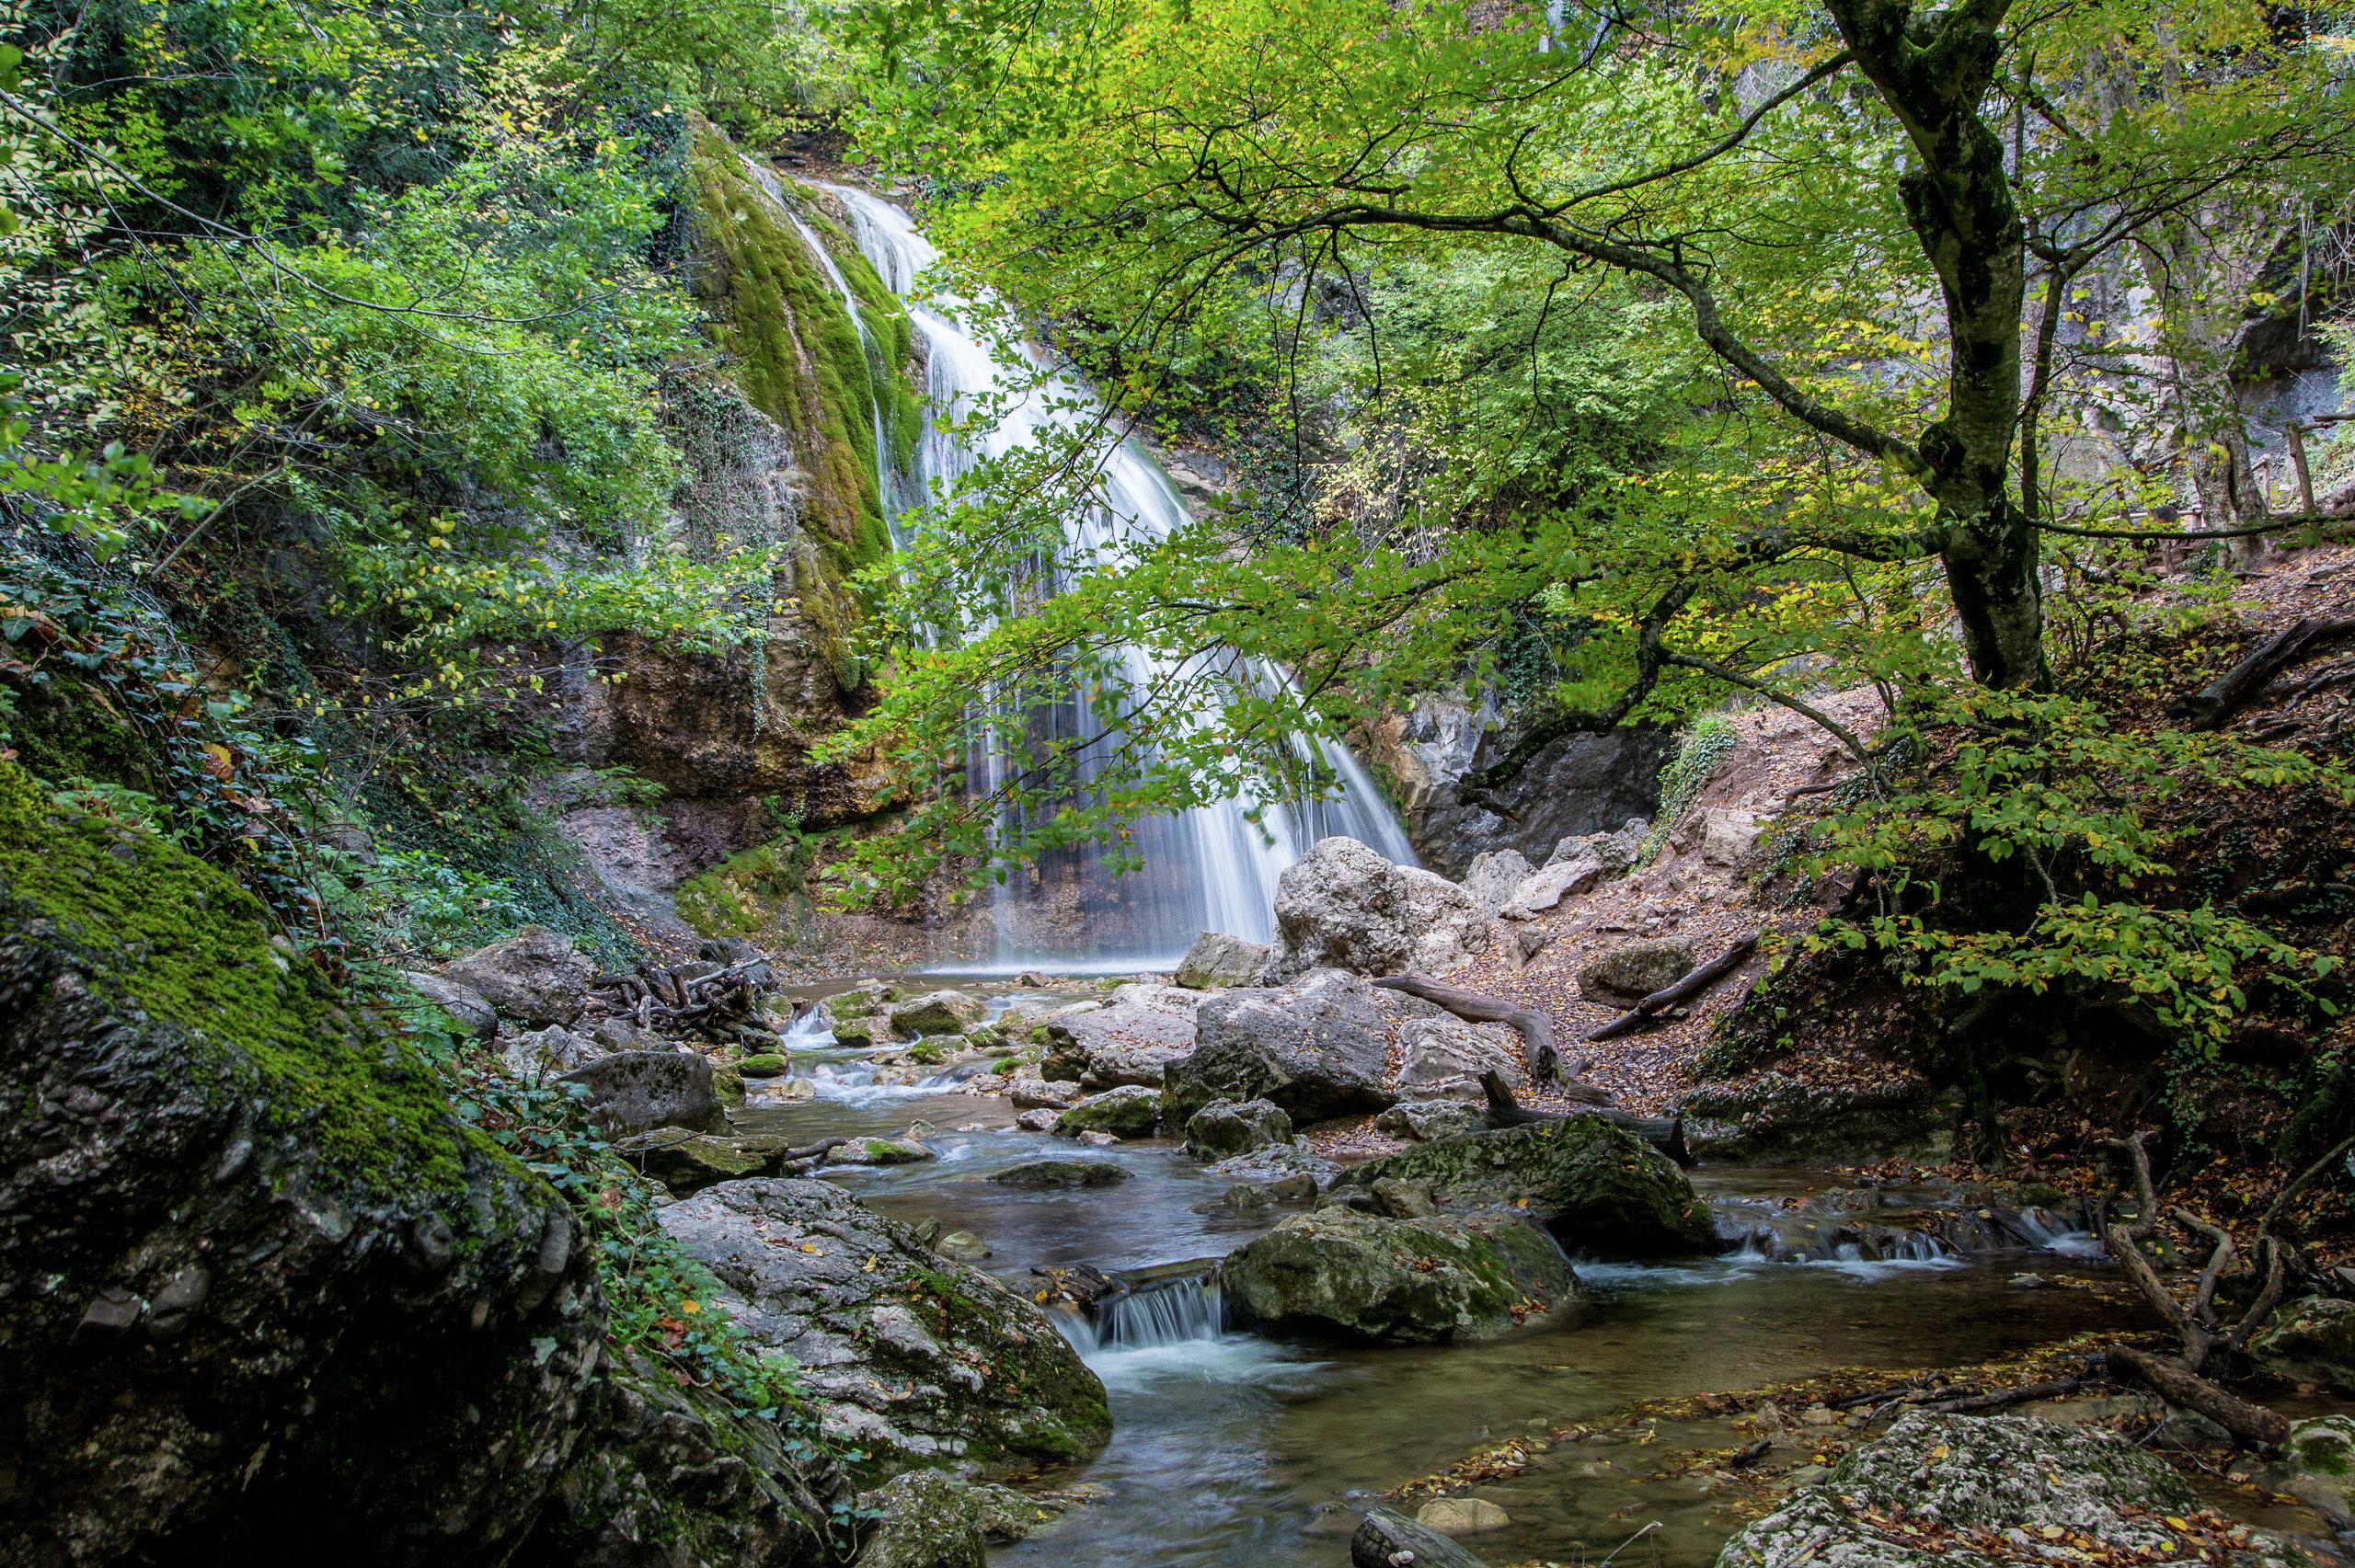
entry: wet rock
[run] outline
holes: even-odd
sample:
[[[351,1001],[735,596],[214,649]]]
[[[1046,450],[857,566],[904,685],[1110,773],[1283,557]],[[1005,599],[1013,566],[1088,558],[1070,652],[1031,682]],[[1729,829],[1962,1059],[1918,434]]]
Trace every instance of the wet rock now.
[[[1374,1212],[1395,1219],[1428,1219],[1438,1214],[1438,1205],[1431,1190],[1427,1185],[1387,1176],[1373,1183],[1369,1192]]]
[[[1396,1078],[1400,1093],[1418,1099],[1450,1098],[1486,1104],[1480,1078],[1484,1072],[1496,1071],[1510,1084],[1519,1084],[1525,1076],[1525,1050],[1518,1033],[1503,1025],[1471,1024],[1451,1018],[1417,1020],[1400,1028],[1401,1068]]]
[[[1373,1343],[1418,1344],[1496,1337],[1526,1319],[1556,1312],[1573,1299],[1578,1290],[1559,1246],[1538,1227],[1514,1215],[1394,1219],[1337,1207],[1288,1219],[1225,1260],[1221,1273],[1227,1303],[1245,1320],[1271,1332],[1338,1337]]]
[[[441,979],[479,994],[502,1016],[528,1024],[573,1025],[584,1012],[595,967],[590,958],[576,952],[574,938],[537,926],[527,926],[516,934],[452,961],[440,970]]]
[[[1377,1130],[1419,1141],[1431,1141],[1463,1135],[1485,1127],[1485,1111],[1461,1100],[1405,1100],[1380,1114],[1374,1120]]]
[[[868,981],[855,989],[836,994],[819,1003],[834,1024],[872,1017],[883,1005],[882,988],[879,982]]]
[[[1395,1177],[1428,1184],[1444,1203],[1470,1206],[1521,1206],[1570,1246],[1605,1255],[1640,1256],[1715,1251],[1720,1245],[1709,1213],[1675,1163],[1639,1139],[1599,1117],[1580,1116],[1565,1121],[1481,1131],[1432,1142],[1350,1167],[1337,1177],[1336,1187],[1369,1191],[1381,1178]]]
[[[1201,1003],[1192,1054],[1168,1063],[1164,1070],[1164,1115],[1178,1126],[1213,1100],[1268,1100],[1279,1105],[1298,1124],[1384,1109],[1396,1097],[1383,1086],[1388,1065],[1388,1025],[1370,985],[1359,976],[1320,968],[1277,989],[1238,990],[1212,994]]]
[[[935,1151],[918,1139],[908,1137],[894,1138],[856,1138],[827,1151],[823,1162],[828,1166],[879,1166],[921,1162],[937,1158]]]
[[[911,1039],[931,1035],[957,1035],[982,1020],[987,1009],[982,1000],[967,992],[951,989],[926,993],[891,1006],[889,1015],[893,1032],[902,1037]]]
[[[907,1228],[876,1214],[830,1182],[761,1178],[722,1184],[661,1210],[662,1227],[718,1276],[727,1306],[755,1344],[791,1357],[830,1440],[868,1449],[888,1468],[936,1463],[988,1470],[1084,1459],[1101,1447],[1110,1428],[1103,1388],[1040,1308],[982,1271],[945,1259],[925,1249]]]
[[[1270,944],[1254,943],[1222,933],[1205,932],[1199,935],[1173,975],[1174,985],[1199,990],[1258,985],[1270,962],[1274,950]]]
[[[1005,1486],[974,1484],[936,1470],[906,1471],[858,1499],[859,1506],[879,1519],[857,1557],[858,1568],[985,1568],[987,1542],[1017,1540],[1028,1533],[1042,1513],[1025,1494]]]
[[[1085,1147],[1097,1148],[1108,1148],[1121,1140],[1116,1135],[1098,1129],[1086,1129],[1075,1134],[1076,1141]]]
[[[1416,1523],[1450,1537],[1479,1533],[1505,1528],[1512,1521],[1505,1510],[1493,1503],[1475,1497],[1441,1497],[1422,1505],[1416,1514]]]
[[[1413,969],[1437,974],[1489,947],[1493,928],[1490,917],[1465,889],[1431,872],[1395,864],[1371,848],[1350,838],[1332,837],[1321,841],[1279,877],[1274,910],[1281,947],[1269,967],[1269,979],[1281,981],[1323,967],[1373,977]]]
[[[941,1255],[959,1262],[977,1263],[994,1256],[994,1250],[975,1232],[960,1230],[942,1235],[931,1243],[933,1250]]]
[[[1776,1068],[1730,1083],[1701,1083],[1685,1097],[1689,1138],[1694,1153],[1710,1160],[1766,1164],[1849,1164],[1891,1157],[1939,1162],[1951,1154],[1954,1127],[1962,1112],[1959,1093],[1941,1090],[1919,1073],[1902,1073],[1873,1082],[1818,1084]]]
[[[1134,1001],[1117,1001],[1103,1006],[1068,1010],[1052,1015],[1045,1024],[1049,1043],[1040,1069],[1048,1078],[1074,1081],[1086,1089],[1098,1090],[1128,1085],[1160,1087],[1165,1064],[1181,1059],[1196,1047],[1196,1025],[1192,1017],[1173,1009]]]
[[[1283,1110],[1270,1102],[1257,1099],[1242,1102],[1217,1100],[1197,1111],[1183,1126],[1188,1151],[1203,1160],[1217,1160],[1291,1141],[1293,1124]]]
[[[1079,1189],[1115,1185],[1129,1179],[1131,1173],[1124,1166],[1109,1161],[1042,1160],[1029,1162],[1003,1170],[989,1178],[997,1185],[1026,1189]]]
[[[684,1194],[718,1182],[762,1173],[770,1162],[770,1155],[735,1140],[676,1128],[660,1128],[615,1140],[615,1149],[627,1161],[676,1194]]]
[[[1520,851],[1509,848],[1485,852],[1476,856],[1462,883],[1479,907],[1492,913],[1501,910],[1536,869]]]
[[[2337,1414],[2296,1422],[2292,1427],[2279,1471],[2283,1488],[2342,1522],[2355,1518],[2355,1417]]]
[[[1075,1135],[1092,1131],[1106,1132],[1121,1139],[1152,1137],[1157,1127],[1161,1112],[1161,1096],[1156,1091],[1133,1084],[1084,1098],[1059,1116],[1055,1130],[1062,1134]]]
[[[1983,1568],[1994,1555],[1967,1551],[1934,1554],[1892,1532],[1891,1519],[1956,1532],[1990,1531],[2002,1537],[2009,1558],[2028,1561],[2051,1539],[2086,1537],[2091,1555],[2105,1560],[2176,1560],[2184,1550],[2164,1520],[2198,1510],[2199,1497],[2173,1470],[2108,1430],[2013,1416],[1933,1415],[1913,1412],[1900,1416],[1885,1437],[1844,1458],[1821,1482],[1804,1488],[1727,1543],[1717,1568],[1796,1568],[1809,1562],[1826,1568]],[[2277,1543],[2260,1535],[2250,1549],[2223,1554],[2235,1568],[2292,1562]]]
[[[1008,1098],[1017,1108],[1062,1110],[1069,1108],[1082,1094],[1080,1083],[1071,1080],[1047,1080],[1017,1077],[1009,1082]]]
[[[1249,1209],[1282,1205],[1312,1203],[1319,1194],[1315,1179],[1304,1173],[1294,1173],[1264,1184],[1238,1183],[1227,1188],[1221,1197],[1222,1204],[1229,1208]]]
[[[1555,860],[1520,882],[1497,910],[1501,920],[1524,921],[1558,906],[1564,898],[1586,892],[1600,884],[1609,875],[1600,857],[1583,849],[1571,858]]]
[[[1052,1108],[1041,1107],[1025,1111],[1016,1118],[1016,1126],[1022,1130],[1048,1135],[1054,1131],[1061,1111]]]
[[[588,1117],[610,1135],[637,1133],[659,1127],[677,1127],[706,1131],[721,1131],[728,1122],[715,1090],[711,1064],[703,1055],[685,1051],[633,1051],[597,1058],[560,1075],[562,1082],[580,1085],[586,1092],[580,1104]]]
[[[742,1078],[763,1080],[786,1076],[790,1072],[790,1059],[782,1053],[764,1052],[746,1056],[734,1064]]]
[[[458,1541],[475,1560],[499,1560],[518,1547],[555,1478],[580,1450],[606,1319],[579,1223],[554,1188],[460,1122],[435,1071],[306,964],[284,961],[261,905],[226,876],[161,839],[64,810],[12,765],[0,765],[0,1340],[6,1344],[6,1436],[0,1439],[0,1560],[40,1564],[264,1563],[313,1555],[321,1539],[300,1522],[326,1519],[385,1568],[449,1563]]]
[[[2311,1295],[2282,1306],[2249,1345],[2249,1356],[2266,1369],[2292,1381],[2315,1383],[2355,1394],[2355,1300]]]
[[[592,1039],[555,1024],[538,1030],[518,1035],[505,1045],[500,1056],[507,1072],[520,1078],[556,1077],[611,1053]]]
[[[879,1016],[867,1016],[837,1021],[832,1031],[837,1045],[856,1048],[870,1048],[887,1043],[890,1037],[888,1022]]]
[[[1206,1168],[1211,1173],[1236,1181],[1265,1184],[1304,1174],[1320,1188],[1331,1182],[1340,1168],[1335,1162],[1315,1153],[1304,1141],[1296,1138],[1293,1141],[1221,1160]]]
[[[477,1039],[487,1041],[496,1036],[499,1023],[497,1010],[479,991],[442,976],[422,972],[409,972],[402,977],[426,1003],[438,1008]]]
[[[1690,944],[1673,941],[1634,943],[1617,948],[1581,967],[1578,978],[1581,992],[1590,1000],[1625,1007],[1672,984],[1691,972],[1696,960]]]

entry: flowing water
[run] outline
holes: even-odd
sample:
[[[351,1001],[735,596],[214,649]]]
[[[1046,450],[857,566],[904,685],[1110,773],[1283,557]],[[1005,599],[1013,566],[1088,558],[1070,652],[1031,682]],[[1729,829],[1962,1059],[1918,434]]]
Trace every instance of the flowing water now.
[[[1936,1244],[1862,1246],[1763,1222],[1810,1185],[1797,1173],[1703,1170],[1695,1178],[1729,1237],[1748,1239],[1729,1254],[1660,1265],[1579,1264],[1592,1300],[1566,1322],[1484,1345],[1374,1349],[1281,1345],[1232,1329],[1205,1265],[1278,1221],[1286,1210],[1231,1208],[1217,1201],[1228,1184],[1161,1140],[1093,1150],[1016,1129],[1003,1100],[959,1093],[954,1073],[910,1086],[878,1085],[867,1059],[833,1046],[814,1015],[795,1032],[798,1070],[818,1070],[818,1102],[746,1109],[739,1122],[814,1136],[895,1132],[921,1120],[940,1159],[921,1164],[841,1173],[837,1179],[883,1213],[975,1232],[995,1251],[983,1265],[1026,1288],[1031,1267],[1086,1263],[1145,1282],[1065,1331],[1109,1390],[1116,1434],[1101,1457],[1052,1483],[1096,1482],[1107,1494],[1024,1542],[994,1552],[994,1564],[1326,1568],[1346,1561],[1350,1499],[1451,1464],[1488,1442],[1605,1418],[1632,1402],[1782,1381],[1850,1367],[1897,1370],[1969,1363],[2118,1322],[2120,1308],[2089,1290],[2015,1288],[2015,1272],[2084,1277],[2083,1238],[2057,1225],[2010,1251],[1962,1256]],[[1699,1568],[1741,1522],[1722,1483],[1668,1471],[1681,1450],[1737,1441],[1724,1424],[1661,1419],[1651,1441],[1558,1444],[1525,1474],[1475,1489],[1511,1516],[1511,1527],[1466,1541],[1489,1562],[1598,1560],[1648,1522],[1660,1523],[1623,1562]],[[1038,1158],[1105,1160],[1130,1173],[1109,1189],[1034,1191],[993,1183],[994,1173]]]
[[[1332,799],[1263,803],[1233,799],[1135,823],[1126,851],[1143,860],[1143,870],[1116,878],[1092,847],[1057,852],[995,894],[997,962],[1009,970],[1045,961],[1126,968],[1173,960],[1204,929],[1268,940],[1276,876],[1318,839],[1335,834],[1360,839],[1402,864],[1415,862],[1411,846],[1371,779],[1344,747],[1302,742],[1300,755],[1317,763],[1336,783]],[[849,214],[854,237],[889,287],[903,298],[928,352],[928,399],[939,416],[918,446],[913,473],[896,477],[894,495],[941,496],[975,464],[1056,433],[1087,430],[1094,415],[1085,389],[1027,361],[1007,361],[967,326],[970,303],[948,292],[923,293],[922,280],[937,256],[903,211],[862,190],[828,186]],[[1163,540],[1189,519],[1167,477],[1136,441],[1106,436],[1097,445],[1099,504],[1075,509],[1065,526],[1070,562],[1107,561],[1120,544]],[[971,756],[970,787],[986,793],[1001,788],[1019,750],[1061,742],[1079,745],[1083,791],[1100,776],[1108,732],[1120,722],[1075,692],[1040,715],[988,714]],[[1120,655],[1131,692],[1207,674],[1269,689],[1285,680],[1274,667],[1216,654],[1178,664],[1133,646]],[[946,427],[970,416],[995,394],[1008,402],[994,428],[972,447]]]

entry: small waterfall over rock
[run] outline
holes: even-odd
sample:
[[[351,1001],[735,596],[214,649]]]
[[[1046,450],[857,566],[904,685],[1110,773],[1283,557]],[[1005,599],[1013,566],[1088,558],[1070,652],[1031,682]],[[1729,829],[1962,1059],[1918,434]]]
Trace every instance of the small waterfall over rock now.
[[[1011,878],[995,894],[997,960],[1006,965],[1074,958],[1142,966],[1171,962],[1204,929],[1261,941],[1271,938],[1274,887],[1280,873],[1323,836],[1356,837],[1401,864],[1416,863],[1410,844],[1372,781],[1346,749],[1321,741],[1301,757],[1320,761],[1339,784],[1334,800],[1271,804],[1255,812],[1247,801],[1229,800],[1133,824],[1129,849],[1145,868],[1116,878],[1093,846],[1060,850],[1028,876]],[[861,190],[829,185],[850,214],[854,236],[888,287],[902,296],[928,349],[929,403],[946,419],[971,414],[989,393],[1033,387],[972,450],[934,423],[918,446],[914,474],[902,476],[898,494],[923,497],[939,494],[984,457],[1005,453],[1051,429],[1072,430],[1079,415],[1055,405],[1084,402],[1083,388],[1053,377],[1036,386],[1037,366],[1005,363],[959,320],[966,303],[947,292],[911,298],[936,254],[903,211]],[[1064,532],[1075,559],[1094,558],[1120,541],[1161,540],[1190,520],[1171,482],[1134,440],[1120,440],[1105,449],[1100,470],[1105,503],[1067,520]],[[1077,694],[1022,722],[1027,744],[1096,740],[1107,728],[1099,710]],[[988,793],[1004,784],[1006,755],[998,715],[982,713],[983,734],[969,765],[971,788]],[[1133,647],[1124,655],[1132,691],[1193,673]],[[1210,668],[1237,681],[1272,689],[1286,678],[1272,666],[1228,656]]]
[[[1155,1349],[1189,1342],[1217,1340],[1227,1331],[1221,1287],[1214,1274],[1202,1274],[1146,1285],[1103,1300],[1086,1316],[1070,1313],[1057,1315],[1065,1335],[1083,1353],[1112,1349]]]

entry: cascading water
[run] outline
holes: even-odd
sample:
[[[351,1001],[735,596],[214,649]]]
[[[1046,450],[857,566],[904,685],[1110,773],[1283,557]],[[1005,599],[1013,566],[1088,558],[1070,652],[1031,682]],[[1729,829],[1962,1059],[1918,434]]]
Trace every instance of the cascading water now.
[[[1134,824],[1129,849],[1146,869],[1117,879],[1091,848],[1060,852],[1025,877],[1010,879],[995,895],[997,960],[1006,966],[1079,959],[1117,967],[1166,964],[1205,929],[1268,941],[1277,876],[1318,839],[1334,835],[1356,838],[1399,863],[1414,864],[1412,848],[1371,780],[1347,749],[1323,742],[1300,756],[1321,761],[1338,784],[1336,798],[1266,807],[1229,800]],[[1041,383],[1035,365],[1005,363],[959,320],[967,303],[947,292],[912,298],[936,255],[902,210],[854,188],[829,186],[851,216],[854,236],[888,287],[902,298],[929,350],[928,395],[938,418],[927,430],[900,493],[920,497],[941,494],[982,458],[1001,455],[1053,429],[1076,429],[1081,390],[1051,377]],[[1118,541],[1163,540],[1190,519],[1168,478],[1134,440],[1121,440],[1104,452],[1100,475],[1104,503],[1067,519],[1064,533],[1074,559],[1097,559]],[[1099,741],[1106,727],[1095,705],[1075,693],[1025,727],[1028,741]],[[941,426],[971,414],[992,392],[1007,394],[1012,405],[973,452]],[[970,786],[993,793],[1005,782],[1006,745],[994,731],[972,750]],[[1195,670],[1176,668],[1138,647],[1124,652],[1130,691]],[[1285,680],[1280,670],[1229,658],[1223,667],[1234,679],[1272,684]],[[1102,746],[1085,746],[1082,789],[1093,784]]]

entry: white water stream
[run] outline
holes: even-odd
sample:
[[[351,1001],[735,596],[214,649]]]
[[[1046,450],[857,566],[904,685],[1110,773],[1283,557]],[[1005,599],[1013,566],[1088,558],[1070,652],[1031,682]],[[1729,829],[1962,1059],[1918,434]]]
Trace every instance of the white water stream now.
[[[995,892],[996,960],[1003,967],[1077,962],[1141,967],[1168,964],[1204,929],[1265,941],[1272,935],[1272,904],[1278,875],[1320,838],[1336,834],[1361,840],[1397,863],[1414,864],[1412,848],[1373,782],[1344,747],[1299,740],[1302,759],[1320,761],[1338,784],[1334,799],[1266,804],[1233,799],[1134,824],[1130,848],[1145,863],[1143,871],[1116,879],[1092,850],[1065,851],[1028,876],[1013,877]],[[936,498],[982,458],[1000,456],[1051,432],[1085,430],[1088,400],[1080,386],[1031,362],[1006,363],[964,324],[970,303],[946,292],[920,292],[920,283],[937,254],[903,211],[862,190],[830,185],[852,219],[853,236],[888,287],[903,299],[928,351],[928,401],[936,415],[917,450],[913,473],[887,480],[887,492]],[[1119,544],[1164,540],[1191,519],[1169,480],[1135,441],[1106,437],[1099,460],[1102,503],[1076,511],[1063,525],[1071,559],[1106,559]],[[1075,692],[1045,717],[1053,739],[1085,741],[1082,788],[1094,784],[1105,748],[1107,716]],[[984,711],[969,772],[971,788],[994,793],[1005,783],[1009,750],[1000,726]],[[1121,654],[1132,692],[1201,671],[1133,647]],[[944,427],[970,415],[994,393],[1007,397],[1008,409],[973,451]],[[1228,656],[1218,667],[1232,678],[1270,686],[1286,679],[1279,670]]]

